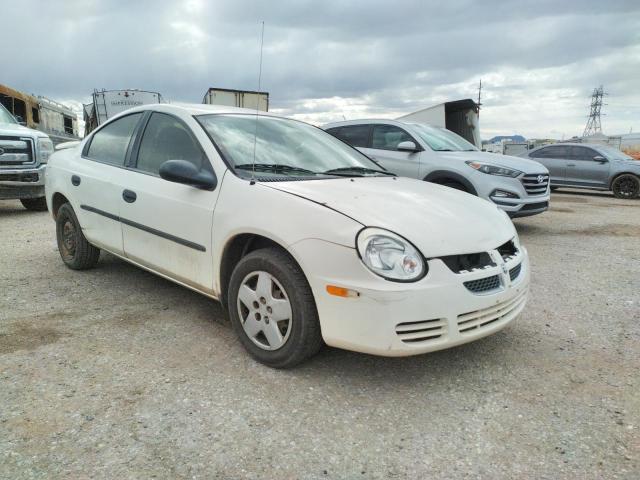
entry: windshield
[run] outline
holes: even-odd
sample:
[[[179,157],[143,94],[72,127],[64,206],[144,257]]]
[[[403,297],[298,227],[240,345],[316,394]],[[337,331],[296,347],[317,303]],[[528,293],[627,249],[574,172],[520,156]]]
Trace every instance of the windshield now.
[[[632,157],[617,149],[609,146],[600,146],[597,148],[609,158],[619,160],[633,160]]]
[[[384,169],[353,148],[320,129],[305,123],[293,120],[266,116],[259,116],[257,120],[255,115],[245,114],[213,114],[196,117],[212,138],[224,156],[239,174],[243,172],[250,174],[254,169],[261,175],[315,177],[319,175],[340,176],[355,176],[388,174]]]
[[[16,123],[18,123],[15,119],[9,112],[1,103],[0,105],[0,123],[18,124]]]
[[[422,124],[412,124],[413,129],[423,141],[427,143],[434,151],[477,151],[476,147],[458,135],[446,129]]]

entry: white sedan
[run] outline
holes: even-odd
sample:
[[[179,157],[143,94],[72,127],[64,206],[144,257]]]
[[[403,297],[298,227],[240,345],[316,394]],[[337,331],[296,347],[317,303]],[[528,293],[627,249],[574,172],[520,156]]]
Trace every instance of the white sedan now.
[[[102,250],[223,303],[242,344],[257,360],[275,368],[291,367],[315,354],[324,345],[386,356],[405,356],[448,348],[492,334],[508,325],[524,308],[529,284],[529,259],[508,216],[487,201],[440,185],[394,176],[356,150],[323,131],[302,122],[248,110],[209,106],[150,105],[129,110],[101,126],[77,146],[56,152],[50,160],[46,178],[46,201],[56,223],[59,250],[65,265],[77,270],[95,266]]]

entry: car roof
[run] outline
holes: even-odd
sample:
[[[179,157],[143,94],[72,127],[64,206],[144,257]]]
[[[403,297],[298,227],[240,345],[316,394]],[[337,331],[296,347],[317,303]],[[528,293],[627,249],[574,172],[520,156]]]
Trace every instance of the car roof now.
[[[371,124],[388,124],[402,126],[411,125],[411,122],[407,122],[391,119],[379,119],[362,119],[342,121],[329,123],[322,126],[323,129],[332,128],[342,126],[356,125]]]
[[[131,113],[137,111],[146,111],[150,110],[162,112],[168,112],[180,113],[190,115],[219,114],[247,114],[277,117],[277,115],[267,112],[251,109],[220,105],[199,104],[181,103],[153,103],[135,107],[126,111],[126,113]]]

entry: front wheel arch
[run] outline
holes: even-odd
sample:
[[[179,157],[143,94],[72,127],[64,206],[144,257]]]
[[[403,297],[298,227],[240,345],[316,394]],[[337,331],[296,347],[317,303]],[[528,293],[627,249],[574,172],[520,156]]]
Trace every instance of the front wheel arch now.
[[[297,263],[299,268],[303,269],[299,263],[283,245],[268,237],[259,234],[251,233],[244,233],[235,235],[227,241],[221,255],[218,272],[219,300],[225,311],[227,306],[227,300],[228,288],[232,273],[240,260],[253,251],[258,249],[271,247],[282,251],[291,257]]]
[[[444,184],[448,182],[455,182],[460,184],[465,187],[468,193],[472,194],[476,196],[478,195],[476,190],[472,184],[468,179],[461,175],[455,172],[443,170],[437,170],[429,173],[423,180],[433,183],[440,184]]]

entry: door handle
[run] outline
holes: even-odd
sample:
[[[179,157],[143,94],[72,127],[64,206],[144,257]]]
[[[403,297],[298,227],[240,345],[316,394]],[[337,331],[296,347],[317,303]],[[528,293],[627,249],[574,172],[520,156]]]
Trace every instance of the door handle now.
[[[122,194],[123,199],[128,203],[132,203],[136,201],[137,197],[136,193],[130,190],[125,189]]]
[[[72,185],[77,186],[79,186],[81,182],[81,178],[80,177],[76,175],[72,175],[71,180]]]
[[[568,164],[566,166],[570,167],[574,167],[577,165],[575,164]]]

